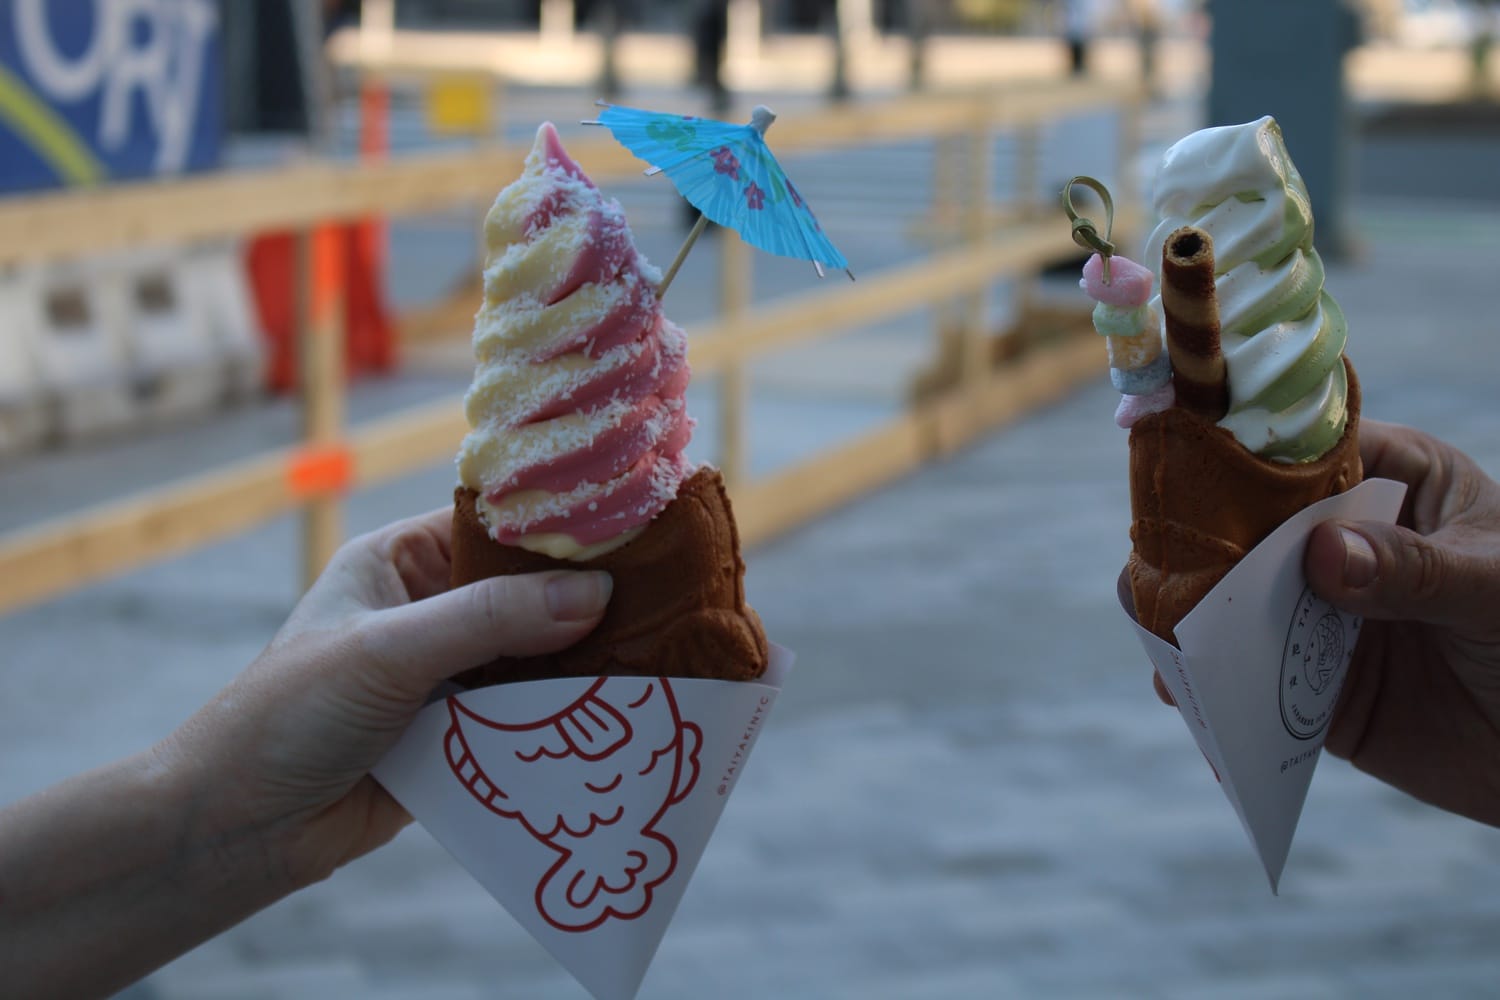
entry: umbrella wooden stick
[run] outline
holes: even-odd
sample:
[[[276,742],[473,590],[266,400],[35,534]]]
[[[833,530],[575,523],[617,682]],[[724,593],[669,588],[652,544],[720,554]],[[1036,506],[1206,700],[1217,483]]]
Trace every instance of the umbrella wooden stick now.
[[[709,221],[706,215],[700,214],[698,220],[688,235],[665,274],[656,291],[658,298],[662,298],[677,274],[694,244],[705,230]]]
[[[657,290],[658,299],[663,297],[696,241],[707,227],[708,217],[700,212],[700,216],[667,271]],[[749,124],[763,136],[766,131],[775,120],[776,116],[769,108],[763,105],[757,105],[753,110]],[[654,167],[646,173],[660,172],[660,168]]]

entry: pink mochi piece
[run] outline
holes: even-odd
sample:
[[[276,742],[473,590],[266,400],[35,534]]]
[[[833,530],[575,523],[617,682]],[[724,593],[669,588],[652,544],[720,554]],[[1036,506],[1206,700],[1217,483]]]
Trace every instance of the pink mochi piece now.
[[[1120,255],[1113,255],[1110,259],[1110,280],[1107,285],[1103,279],[1101,256],[1096,253],[1089,258],[1082,270],[1083,277],[1080,283],[1091,298],[1106,305],[1131,308],[1145,304],[1151,297],[1154,275],[1151,270]]]
[[[1128,429],[1142,417],[1150,413],[1165,411],[1175,403],[1175,392],[1172,381],[1168,381],[1163,386],[1149,394],[1143,396],[1127,395],[1122,396],[1115,414],[1115,422],[1121,429]]]

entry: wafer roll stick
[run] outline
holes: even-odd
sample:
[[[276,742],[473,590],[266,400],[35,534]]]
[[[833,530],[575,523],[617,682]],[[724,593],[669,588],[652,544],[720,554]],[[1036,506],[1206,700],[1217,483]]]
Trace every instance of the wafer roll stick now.
[[[1217,422],[1228,411],[1229,397],[1226,363],[1221,350],[1212,237],[1204,230],[1186,225],[1174,231],[1163,244],[1161,298],[1177,405]]]

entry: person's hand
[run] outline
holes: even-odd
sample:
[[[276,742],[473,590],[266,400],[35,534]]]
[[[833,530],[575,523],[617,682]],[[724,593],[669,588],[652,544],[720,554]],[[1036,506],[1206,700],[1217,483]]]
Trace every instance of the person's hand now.
[[[1329,732],[1326,748],[1372,775],[1433,805],[1491,824],[1500,825],[1500,487],[1462,452],[1418,431],[1366,420],[1360,425],[1361,451],[1366,477],[1396,479],[1409,486],[1398,524],[1329,521],[1318,526],[1310,537],[1303,566],[1313,591],[1339,608],[1366,618]]]
[[[287,881],[289,891],[327,876],[339,866],[390,840],[411,818],[367,773],[395,742],[434,689],[448,677],[502,655],[521,656],[554,651],[577,641],[596,625],[611,594],[608,574],[556,572],[486,580],[448,591],[451,510],[445,509],[389,526],[344,544],[262,655],[213,700],[157,749],[169,766],[194,776],[212,830],[254,831],[265,852],[267,871]]]

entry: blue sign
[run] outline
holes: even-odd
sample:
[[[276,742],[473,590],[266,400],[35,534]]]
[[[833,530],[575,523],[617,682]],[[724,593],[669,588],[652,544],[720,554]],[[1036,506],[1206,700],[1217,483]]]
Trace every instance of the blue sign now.
[[[218,166],[224,124],[222,65],[218,12],[215,0],[0,0],[0,193],[63,186],[91,185],[118,179],[175,174]]]

